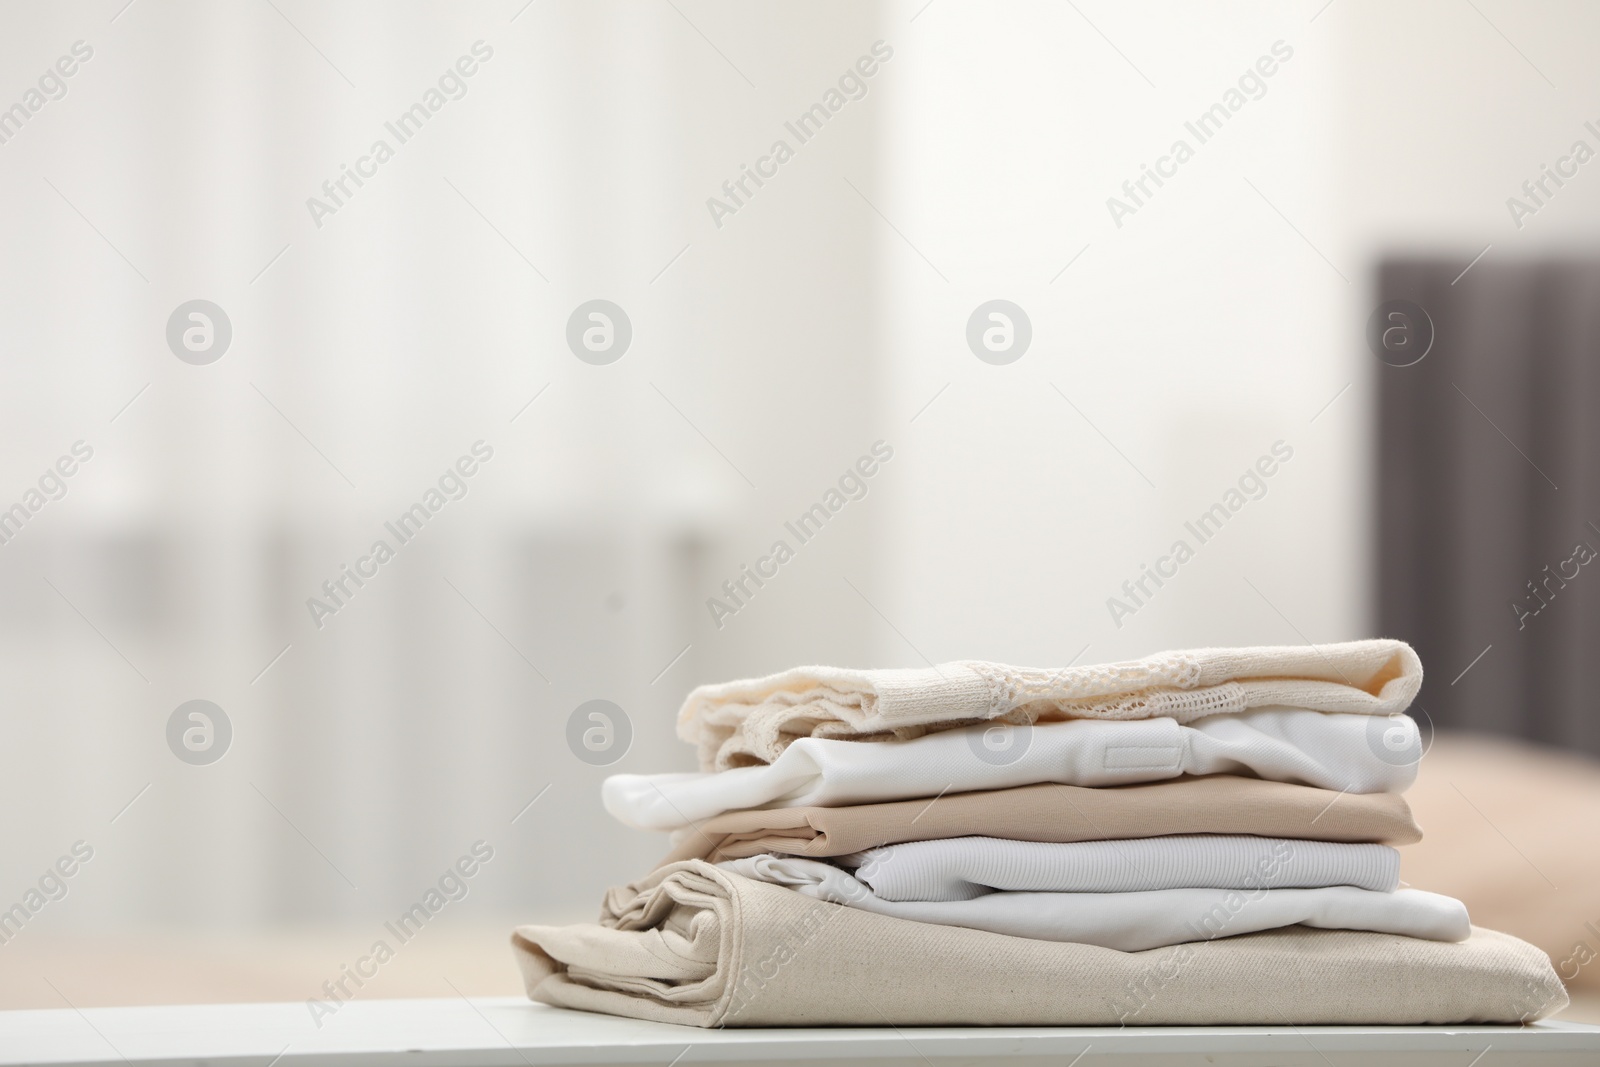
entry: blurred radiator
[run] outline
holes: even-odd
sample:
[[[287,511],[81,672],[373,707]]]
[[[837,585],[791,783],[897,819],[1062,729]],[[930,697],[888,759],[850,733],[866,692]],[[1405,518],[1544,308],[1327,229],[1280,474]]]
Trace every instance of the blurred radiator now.
[[[1384,313],[1368,331],[1387,364],[1379,368],[1377,465],[1379,621],[1382,633],[1412,641],[1430,671],[1418,705],[1439,726],[1497,732],[1600,754],[1600,696],[1591,677],[1600,640],[1600,495],[1600,263],[1578,259],[1499,264],[1487,259],[1462,275],[1461,260],[1391,260],[1378,268],[1376,303]]]
[[[692,769],[692,752],[672,737],[673,712],[704,653],[689,649],[705,534],[681,527],[596,519],[428,527],[318,628],[303,605],[370,537],[366,522],[196,530],[174,523],[80,525],[14,541],[0,577],[0,645],[9,769],[0,792],[10,816],[0,874],[16,895],[80,838],[95,855],[70,882],[70,897],[28,924],[87,931],[104,924],[178,922],[204,927],[265,923],[369,922],[375,933],[437,883],[441,873],[480,840],[495,853],[452,911],[589,918],[601,889],[650,865],[663,845],[602,816],[597,799],[600,778],[617,769]],[[232,725],[226,755],[209,765],[189,765],[169,751],[164,724],[179,704],[196,698],[215,702]],[[586,761],[570,750],[567,721],[578,705],[597,698],[615,702],[630,719],[630,749],[611,767]]]

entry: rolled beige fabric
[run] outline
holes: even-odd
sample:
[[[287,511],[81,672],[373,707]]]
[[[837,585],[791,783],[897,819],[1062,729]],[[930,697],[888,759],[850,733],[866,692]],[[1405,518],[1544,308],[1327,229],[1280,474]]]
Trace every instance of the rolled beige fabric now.
[[[1136,785],[1094,788],[1044,784],[879,804],[744,810],[722,814],[684,831],[663,863],[700,858],[716,863],[770,852],[816,858],[846,855],[884,845],[974,835],[1023,841],[1068,842],[1209,833],[1400,845],[1418,842],[1422,835],[1402,795],[1389,793],[1350,794],[1300,785],[1227,775],[1215,775]]]
[[[1296,927],[1131,953],[1077,944],[1041,941],[892,918],[807,898],[786,888],[755,882],[696,860],[663,867],[635,884],[609,893],[600,925],[517,927],[511,942],[530,998],[552,1005],[697,1026],[930,1025],[1387,1025],[1512,1024],[1544,1017],[1567,1005],[1566,993],[1543,952],[1508,935],[1476,928],[1465,942],[1445,943],[1384,934]]]
[[[1024,724],[1075,718],[1123,720],[1166,717],[1184,723],[1207,716],[1278,705],[1319,711],[1387,715],[1403,713],[1420,689],[1423,667],[1410,645],[1390,638],[1311,646],[1274,646],[1178,650],[1118,663],[1050,668],[1030,668],[967,660],[926,668],[862,670],[822,666],[801,667],[766,677],[699,686],[688,695],[678,715],[678,737],[695,745],[704,772],[771,762],[795,739],[806,737],[883,739],[915,737],[927,732],[989,720]]]

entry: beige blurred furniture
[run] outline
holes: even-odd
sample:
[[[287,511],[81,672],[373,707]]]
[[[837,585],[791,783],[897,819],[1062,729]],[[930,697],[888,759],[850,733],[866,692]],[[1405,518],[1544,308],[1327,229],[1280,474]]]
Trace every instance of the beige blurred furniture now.
[[[1494,737],[1440,733],[1422,762],[1417,783],[1406,795],[1424,835],[1420,843],[1400,848],[1402,882],[1463,899],[1475,924],[1509,932],[1546,950],[1575,1002],[1562,1017],[1597,1019],[1594,1002],[1600,998],[1600,807],[1600,761],[1588,756]]]

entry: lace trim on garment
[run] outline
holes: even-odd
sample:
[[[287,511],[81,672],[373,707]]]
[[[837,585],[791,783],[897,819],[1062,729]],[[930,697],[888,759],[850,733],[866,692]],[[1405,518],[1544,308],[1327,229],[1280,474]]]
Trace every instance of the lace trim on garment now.
[[[1199,684],[1201,666],[1193,656],[1179,652],[1128,663],[1052,669],[1019,668],[983,661],[966,661],[961,664],[979,675],[990,688],[992,718],[1020,706],[1037,702],[1060,702],[1064,709],[1068,704],[1085,703],[1092,707],[1145,697],[1145,691],[1161,688],[1192,689]]]

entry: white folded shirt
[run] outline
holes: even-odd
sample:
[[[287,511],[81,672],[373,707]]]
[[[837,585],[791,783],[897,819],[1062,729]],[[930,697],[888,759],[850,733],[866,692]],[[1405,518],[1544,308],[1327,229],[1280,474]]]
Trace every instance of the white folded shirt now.
[[[791,743],[773,763],[718,772],[610,776],[602,786],[604,808],[620,821],[640,828],[670,830],[731,810],[786,806],[839,806],[1049,782],[1085,786],[1104,786],[1163,780],[1186,774],[1241,774],[1355,793],[1402,792],[1414,781],[1421,748],[1416,722],[1405,716],[1390,718],[1276,707],[1209,717],[1184,725],[1168,718],[1123,721],[1077,720],[1016,727],[979,724],[902,741],[864,741],[803,738]]]
[[[807,896],[897,918],[933,924],[964,927],[1030,939],[1080,943],[1131,952],[1297,925],[1329,929],[1363,930],[1438,941],[1459,942],[1468,939],[1471,929],[1466,907],[1454,898],[1412,889],[1384,893],[1344,886],[1308,889],[1176,889],[1123,893],[998,892],[960,901],[886,901],[841,868],[815,860],[765,855],[723,862],[719,866],[751,879],[787,886]]]
[[[998,891],[1121,893],[1176,889],[1272,889],[1347,886],[1388,894],[1399,885],[1399,853],[1386,845],[1230,835],[1201,834],[1064,843],[1036,842],[969,836],[889,845],[834,861],[846,867],[856,866],[855,877],[883,901],[964,901]]]

